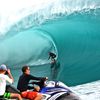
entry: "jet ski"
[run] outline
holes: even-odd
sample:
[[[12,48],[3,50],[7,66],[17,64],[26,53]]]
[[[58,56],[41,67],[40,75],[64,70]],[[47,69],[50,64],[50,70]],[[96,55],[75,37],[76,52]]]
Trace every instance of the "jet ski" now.
[[[69,87],[62,82],[60,81],[50,81],[46,80],[43,84],[45,85],[41,86],[43,85],[39,86],[41,87],[41,90],[39,92],[43,95],[43,99],[41,100],[81,100],[81,99],[75,91],[74,91]],[[5,90],[13,93],[20,93],[19,90],[17,90],[14,86],[8,85],[7,86],[7,90]],[[0,100],[4,100],[2,99],[0,99]]]
[[[40,94],[41,92],[44,98],[42,99],[44,100],[81,100],[81,99],[76,92],[73,91],[73,90],[63,83],[59,81],[45,81],[45,86],[41,89]]]

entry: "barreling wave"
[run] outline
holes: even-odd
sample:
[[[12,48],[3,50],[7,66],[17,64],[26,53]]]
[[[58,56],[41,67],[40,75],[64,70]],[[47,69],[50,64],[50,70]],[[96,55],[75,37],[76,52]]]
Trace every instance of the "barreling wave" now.
[[[8,37],[10,38],[3,40],[5,41],[1,41],[0,46],[0,62],[1,64],[4,63],[11,66],[21,66],[26,64],[29,65],[41,65],[49,63],[48,56],[49,58],[48,52],[55,52],[57,55],[57,50],[55,44],[50,36],[45,34],[47,32],[40,30],[42,31],[38,30],[28,30],[30,31],[25,31],[12,37]]]
[[[100,1],[98,0],[92,1],[94,0],[75,0],[77,1],[71,0],[54,0],[50,1],[50,0],[46,1],[44,0],[40,3],[34,4],[31,3],[28,7],[23,8],[23,4],[20,9],[13,13],[9,12],[9,16],[0,21],[2,22],[0,29],[0,63],[4,63],[8,65],[14,66],[25,65],[23,64],[33,65],[37,65],[46,64],[49,62],[48,59],[48,52],[51,51],[56,53],[61,65],[61,69],[56,78],[60,80],[71,85],[80,84],[100,79],[99,75],[100,73],[100,60],[99,62],[100,48],[99,44],[100,42],[100,9]],[[2,18],[2,16],[0,16],[1,20]]]

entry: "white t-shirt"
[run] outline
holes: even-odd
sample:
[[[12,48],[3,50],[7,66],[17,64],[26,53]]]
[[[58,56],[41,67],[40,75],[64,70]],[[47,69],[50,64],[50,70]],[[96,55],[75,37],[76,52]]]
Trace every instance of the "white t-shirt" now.
[[[6,87],[6,81],[7,81],[12,84],[13,80],[8,77],[8,76],[4,74],[0,74],[0,95],[3,95],[5,93]]]

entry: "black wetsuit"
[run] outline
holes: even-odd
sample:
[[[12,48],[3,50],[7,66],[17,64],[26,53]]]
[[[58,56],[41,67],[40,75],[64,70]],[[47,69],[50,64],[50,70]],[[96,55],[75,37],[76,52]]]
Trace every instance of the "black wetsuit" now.
[[[18,82],[17,89],[21,91],[19,92],[21,92],[25,91],[29,89],[33,89],[33,87],[31,86],[29,86],[29,81],[32,80],[39,80],[40,81],[45,79],[46,78],[36,77],[35,77],[31,75],[22,74],[19,79]]]

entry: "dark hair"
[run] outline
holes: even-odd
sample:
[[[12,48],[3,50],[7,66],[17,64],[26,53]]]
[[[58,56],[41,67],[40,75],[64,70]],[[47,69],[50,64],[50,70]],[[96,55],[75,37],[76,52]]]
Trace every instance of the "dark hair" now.
[[[27,70],[29,66],[26,65],[22,67],[22,71],[23,73]]]
[[[51,52],[49,52],[49,59],[51,57],[52,58],[56,58],[56,54],[55,54]]]

